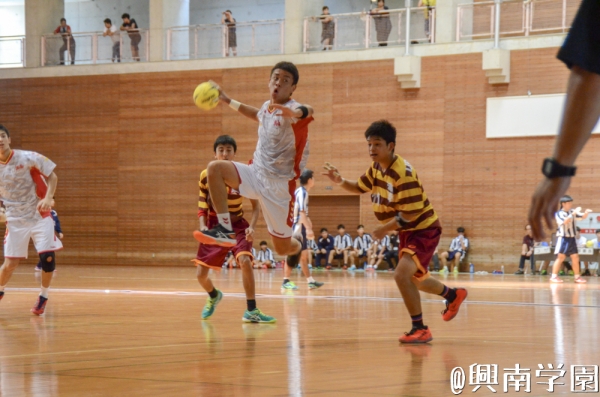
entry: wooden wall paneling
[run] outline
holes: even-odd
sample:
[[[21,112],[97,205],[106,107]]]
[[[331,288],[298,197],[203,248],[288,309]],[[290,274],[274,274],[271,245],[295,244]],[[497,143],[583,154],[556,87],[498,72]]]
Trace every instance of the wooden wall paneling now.
[[[321,228],[326,227],[331,235],[337,235],[337,225],[342,224],[346,227],[346,231],[351,234],[353,238],[357,236],[356,229],[360,223],[360,205],[359,201],[360,199],[358,195],[354,195],[350,196],[346,195],[335,196],[327,195],[311,195],[309,199],[309,216],[313,224],[313,229],[317,239]]]

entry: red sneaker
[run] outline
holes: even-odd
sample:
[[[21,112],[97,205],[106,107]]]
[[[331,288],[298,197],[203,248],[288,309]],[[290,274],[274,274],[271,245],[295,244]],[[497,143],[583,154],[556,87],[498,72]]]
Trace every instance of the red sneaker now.
[[[327,270],[331,270],[331,266],[329,265],[327,265],[326,268]]]
[[[406,333],[399,338],[400,343],[414,344],[423,343],[427,343],[433,340],[432,335],[428,327],[426,325],[423,329],[414,328],[408,333]]]
[[[442,313],[444,321],[449,321],[453,319],[458,313],[461,304],[467,297],[468,293],[466,289],[462,288],[456,288],[456,296],[455,300],[451,303],[446,302],[446,309]]]
[[[39,316],[40,315],[44,313],[45,307],[48,300],[48,299],[41,296],[39,296],[37,301],[35,305],[31,310],[32,313]]]

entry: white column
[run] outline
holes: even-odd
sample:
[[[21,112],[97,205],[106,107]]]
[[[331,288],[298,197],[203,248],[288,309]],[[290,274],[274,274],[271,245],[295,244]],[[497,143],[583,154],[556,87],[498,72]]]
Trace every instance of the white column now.
[[[190,0],[150,0],[150,52],[149,57],[150,61],[162,61],[166,59],[166,51],[167,47],[166,34],[166,29],[175,26],[184,26],[189,25],[190,21],[189,15],[190,7]],[[187,35],[178,35],[176,45],[179,46],[189,47]]]
[[[301,53],[303,49],[303,21],[306,16],[314,16],[322,14],[322,8],[325,4],[325,0],[285,0],[285,45],[284,52],[287,54]]]
[[[472,3],[472,0],[438,0],[436,4],[436,43],[447,43],[456,41],[457,17],[457,4]],[[469,33],[472,28],[472,12],[468,11],[464,14],[465,24],[462,25],[468,29],[463,29],[464,33]]]
[[[64,17],[64,0],[25,0],[25,23],[26,45],[26,67],[41,67],[41,38],[43,34],[52,33],[56,27],[60,25],[60,19]]]

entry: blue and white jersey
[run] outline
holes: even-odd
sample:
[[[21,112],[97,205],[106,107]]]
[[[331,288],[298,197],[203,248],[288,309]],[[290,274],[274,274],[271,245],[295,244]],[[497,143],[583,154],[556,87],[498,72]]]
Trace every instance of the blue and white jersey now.
[[[363,252],[366,252],[366,250],[370,249],[373,243],[373,239],[372,238],[368,233],[364,233],[363,236],[357,236],[354,240],[354,248]]]
[[[468,250],[469,244],[469,239],[465,237],[460,235],[455,238],[452,241],[450,245],[449,250],[450,252],[454,252],[457,251],[462,253],[463,254]],[[463,250],[461,242],[464,239],[464,243],[465,249]]]
[[[575,231],[576,225],[575,225],[577,217],[573,210],[568,211],[560,210],[555,215],[555,219],[558,226],[556,237],[575,237],[576,233]],[[572,218],[572,222],[564,223],[568,218]]]
[[[308,206],[309,198],[308,191],[302,186],[295,190],[295,199],[293,217],[293,228],[295,229],[296,225],[300,222],[300,212],[304,211],[306,216],[308,216]]]
[[[267,249],[263,251],[264,250],[260,249],[257,251],[256,260],[263,262],[268,261],[275,262],[271,249],[267,248]]]
[[[307,249],[309,249],[315,251],[318,249],[317,245],[314,239],[307,239]]]
[[[351,236],[347,233],[343,236],[339,235],[339,234],[335,236],[334,243],[334,247],[337,249],[346,249],[353,246],[353,244]]]
[[[385,250],[389,250],[390,248],[390,239],[389,235],[387,235],[379,241],[379,251],[382,252]]]
[[[256,251],[254,247],[252,247],[251,253],[252,251],[252,255],[256,260]]]

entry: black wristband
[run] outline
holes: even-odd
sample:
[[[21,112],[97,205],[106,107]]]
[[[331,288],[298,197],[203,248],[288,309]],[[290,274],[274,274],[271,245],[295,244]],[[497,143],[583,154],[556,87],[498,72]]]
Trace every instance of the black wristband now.
[[[396,222],[399,227],[401,229],[405,227],[408,223],[401,215],[401,213],[398,213],[395,217]]]
[[[308,108],[302,105],[297,108],[298,109],[302,111],[302,117],[301,115],[300,119],[303,119],[307,117],[309,112],[308,113]]]
[[[554,159],[550,158],[545,158],[542,167],[542,172],[546,177],[550,179],[564,177],[571,177],[575,176],[577,167],[573,166],[566,166],[559,163]]]

